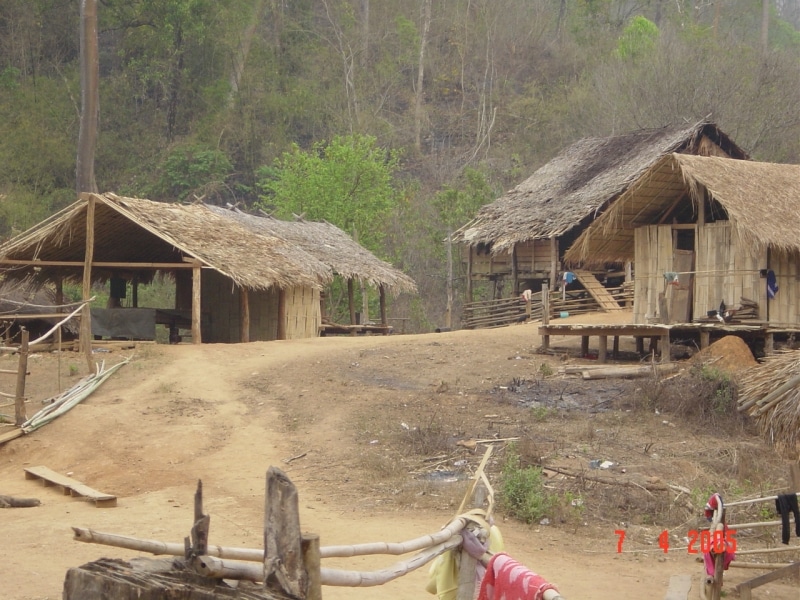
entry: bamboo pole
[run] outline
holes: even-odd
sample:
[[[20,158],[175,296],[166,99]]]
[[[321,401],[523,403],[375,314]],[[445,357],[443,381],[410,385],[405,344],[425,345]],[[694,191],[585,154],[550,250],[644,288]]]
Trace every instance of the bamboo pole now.
[[[29,331],[23,327],[21,330],[21,344],[20,349],[16,384],[15,407],[15,424],[20,427],[27,419],[25,407],[25,391],[27,367],[29,350],[28,348],[29,338]]]
[[[748,569],[777,569],[792,565],[793,563],[754,563],[738,561],[732,561],[729,565],[729,567],[743,568]]]
[[[361,544],[325,546],[320,548],[320,558],[349,557],[384,554],[389,555],[400,555],[430,547],[446,542],[460,533],[467,523],[466,518],[460,516],[455,518],[438,532],[418,537],[402,542],[373,542]],[[183,543],[173,543],[127,536],[97,531],[88,528],[72,527],[75,541],[123,548],[158,555],[184,556],[185,549]],[[258,549],[227,547],[208,544],[207,554],[220,558],[257,562],[263,562],[264,550]]]
[[[725,507],[730,507],[751,504],[768,501],[773,501],[777,499],[777,495],[772,495],[774,496],[763,497],[746,500],[735,501],[733,502],[725,503]],[[800,492],[796,494],[800,497]]]
[[[278,340],[285,340],[287,336],[286,295],[285,287],[278,290],[278,319],[276,336]]]
[[[250,340],[250,320],[249,299],[248,290],[242,285],[239,289],[240,293],[240,311],[241,315],[240,330],[240,339],[241,343],[248,343]]]
[[[793,546],[777,547],[746,550],[737,550],[736,553],[737,556],[747,555],[764,554],[779,553],[783,552],[800,551],[800,545],[795,545]]]
[[[81,198],[86,200],[87,204],[86,215],[86,231],[85,254],[83,268],[82,299],[85,303],[82,308],[82,316],[80,324],[80,342],[82,351],[86,357],[89,372],[94,371],[94,364],[92,356],[91,337],[91,310],[88,301],[91,291],[91,278],[94,247],[95,209],[95,196],[91,194],[81,194]]]
[[[202,278],[201,271],[201,265],[194,262],[192,274],[192,340],[193,344],[202,344],[201,321],[201,282]]]

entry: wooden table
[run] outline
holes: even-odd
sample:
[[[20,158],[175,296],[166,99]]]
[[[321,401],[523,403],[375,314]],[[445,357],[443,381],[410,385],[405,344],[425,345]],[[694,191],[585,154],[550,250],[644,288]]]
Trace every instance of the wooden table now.
[[[597,336],[599,341],[598,361],[604,363],[607,359],[607,341],[609,336],[614,337],[614,353],[618,352],[618,341],[620,336],[634,336],[637,340],[637,350],[645,337],[660,341],[661,353],[661,363],[670,362],[670,327],[665,325],[637,325],[633,324],[599,325],[565,324],[549,324],[540,326],[538,331],[542,338],[542,347],[545,349],[549,348],[549,338],[554,335],[569,336],[581,336],[581,352],[584,356],[588,353],[590,336]]]

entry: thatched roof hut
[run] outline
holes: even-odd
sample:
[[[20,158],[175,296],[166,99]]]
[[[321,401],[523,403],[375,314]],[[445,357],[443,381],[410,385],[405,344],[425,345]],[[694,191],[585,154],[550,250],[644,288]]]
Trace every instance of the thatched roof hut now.
[[[754,418],[760,430],[764,436],[790,458],[796,459],[800,450],[800,351],[793,351],[767,358],[763,364],[748,370],[740,377],[739,384],[738,405],[739,409]]]
[[[756,249],[771,248],[788,252],[800,251],[800,165],[779,164],[674,154],[663,157],[649,169],[600,217],[582,234],[565,254],[567,263],[594,264],[634,259],[634,230],[640,226],[666,222],[682,216],[676,203],[687,197],[691,199],[693,210],[703,201],[707,192],[713,200],[711,218],[729,220],[743,244]]]
[[[561,236],[575,228],[588,223],[600,214],[662,157],[673,152],[724,155],[739,159],[747,158],[746,153],[732,142],[716,125],[703,121],[693,125],[643,130],[611,137],[587,138],[574,143],[520,184],[480,210],[473,220],[460,228],[454,235],[454,241],[474,246],[480,244],[490,245],[492,254],[507,251],[515,244],[534,240]]]
[[[382,286],[394,293],[407,292],[416,293],[416,285],[410,277],[390,264],[378,258],[356,242],[342,230],[327,222],[312,222],[300,219],[293,221],[283,221],[270,216],[259,216],[245,213],[237,209],[230,209],[214,206],[208,206],[209,210],[217,214],[233,220],[255,232],[281,238],[303,249],[345,279],[357,279],[378,288]]]
[[[132,283],[132,304],[120,312],[121,302],[106,309],[86,307],[81,318],[81,339],[85,351],[92,335],[123,335],[116,333],[98,334],[91,322],[106,319],[117,331],[137,321],[149,336],[157,323],[170,326],[171,335],[179,323],[191,323],[192,341],[228,342],[318,336],[321,321],[320,290],[334,278],[331,268],[297,245],[267,231],[256,231],[203,205],[168,204],[108,194],[82,194],[79,200],[36,226],[0,246],[0,267],[6,280],[30,280],[55,283],[58,295],[65,279],[83,283],[83,298],[90,299],[92,282],[109,280],[113,299],[125,298],[128,281]],[[138,308],[136,286],[151,279],[155,271],[171,273],[175,280],[175,307]]]
[[[193,259],[231,279],[239,286],[255,290],[263,290],[273,287],[309,286],[317,289],[331,280],[331,269],[297,246],[266,232],[259,234],[200,205],[170,204],[117,196],[111,193],[92,195],[95,201],[94,226],[94,260],[102,263],[159,264],[181,263],[186,259]],[[7,279],[22,279],[33,275],[40,280],[71,278],[79,281],[82,276],[87,237],[87,209],[89,196],[85,196],[44,221],[0,246],[0,265],[6,269],[4,274]],[[93,270],[93,277],[108,277],[114,267],[102,265]],[[14,264],[34,260],[36,264]]]
[[[567,264],[595,265],[616,261],[633,261],[635,265],[634,323],[645,323],[658,315],[662,322],[685,322],[706,318],[717,306],[738,307],[742,302],[756,311],[749,318],[773,328],[793,330],[800,326],[800,315],[797,300],[800,295],[800,179],[800,166],[685,155],[676,153],[662,157],[634,182],[608,210],[585,230],[565,254]],[[659,309],[658,295],[664,295],[669,303],[675,301],[669,311]]]

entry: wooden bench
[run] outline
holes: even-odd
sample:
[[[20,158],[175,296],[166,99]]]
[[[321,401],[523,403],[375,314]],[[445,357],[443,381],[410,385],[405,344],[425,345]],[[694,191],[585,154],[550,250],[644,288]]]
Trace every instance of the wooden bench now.
[[[34,479],[41,480],[44,487],[58,486],[62,488],[64,495],[69,495],[75,497],[84,497],[94,501],[96,507],[113,507],[117,506],[117,500],[116,496],[99,492],[70,477],[59,474],[44,466],[24,468],[26,479]]]

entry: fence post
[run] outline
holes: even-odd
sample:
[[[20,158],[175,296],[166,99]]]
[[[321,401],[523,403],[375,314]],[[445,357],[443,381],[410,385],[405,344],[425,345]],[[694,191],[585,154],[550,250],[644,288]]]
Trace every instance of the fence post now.
[[[541,290],[542,298],[542,315],[541,322],[543,327],[547,327],[549,323],[550,309],[550,301],[549,287],[547,282],[543,282]],[[542,335],[542,347],[545,351],[549,348],[550,335]]]
[[[20,427],[27,419],[25,405],[25,388],[29,347],[29,333],[27,329],[21,328],[21,342],[19,352],[19,362],[17,376],[15,402],[15,424]]]

